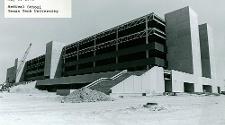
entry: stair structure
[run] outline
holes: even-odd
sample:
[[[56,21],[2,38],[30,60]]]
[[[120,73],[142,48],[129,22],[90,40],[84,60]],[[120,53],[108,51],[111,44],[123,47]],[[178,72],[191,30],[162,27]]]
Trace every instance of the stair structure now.
[[[132,75],[137,74],[137,75],[140,74],[144,73],[142,72],[129,72],[126,70],[124,70],[114,76],[110,78],[101,78],[97,80],[86,86],[85,87],[95,90],[100,91],[106,94],[110,94],[111,92],[111,88],[121,82],[126,79]]]

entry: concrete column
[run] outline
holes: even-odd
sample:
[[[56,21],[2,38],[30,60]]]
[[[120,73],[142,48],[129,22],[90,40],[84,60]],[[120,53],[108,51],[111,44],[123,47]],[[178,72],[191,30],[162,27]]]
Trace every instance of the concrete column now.
[[[79,60],[79,43],[77,46],[77,63]],[[80,70],[79,69],[78,63],[76,66],[76,71]]]
[[[148,38],[148,16],[146,16],[145,19],[146,29],[145,27],[146,37],[146,45],[150,44],[149,43]],[[149,51],[150,50],[146,49],[146,59],[149,59]],[[149,69],[149,65],[147,65],[146,69],[148,70]]]
[[[202,84],[196,84],[195,82],[194,87],[194,91],[197,92],[203,92],[203,88]]]
[[[219,86],[216,86],[212,85],[212,93],[218,93],[218,88],[217,87]]]
[[[118,29],[117,27],[116,35],[116,39],[117,39],[116,43],[118,43]],[[118,64],[118,55],[116,55],[116,64]],[[116,44],[116,52],[118,52],[118,44]]]
[[[94,39],[94,47],[95,49],[93,55],[94,53],[94,58],[96,55],[96,39]],[[93,66],[95,69],[96,65],[96,60],[94,60],[93,62]]]

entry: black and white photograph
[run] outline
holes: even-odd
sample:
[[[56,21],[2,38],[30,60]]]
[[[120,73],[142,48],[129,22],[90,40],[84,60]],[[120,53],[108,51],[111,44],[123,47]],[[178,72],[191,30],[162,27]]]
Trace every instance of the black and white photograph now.
[[[225,125],[225,11],[225,0],[0,0],[0,7],[0,121],[0,125]]]

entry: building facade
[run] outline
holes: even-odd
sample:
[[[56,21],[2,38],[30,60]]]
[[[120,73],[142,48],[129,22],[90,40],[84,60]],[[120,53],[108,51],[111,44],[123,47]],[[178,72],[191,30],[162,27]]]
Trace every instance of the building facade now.
[[[165,43],[166,39],[165,28],[165,23],[166,22],[153,13],[136,19],[131,21],[107,30],[102,32],[79,41],[70,45],[65,46],[63,49],[63,69],[62,76],[66,77],[71,76],[84,74],[102,72],[120,70],[128,69],[129,71],[146,70],[156,65],[167,68],[166,55],[166,50]]]
[[[54,91],[58,89],[72,89],[86,86],[109,93],[149,93],[178,92],[203,92],[207,90],[207,92],[219,92],[223,87],[223,82],[215,78],[215,56],[212,36],[212,32],[208,24],[199,25],[198,20],[198,16],[189,6],[181,9],[165,14],[165,20],[153,13],[144,16],[114,27],[105,31],[93,35],[69,45],[57,42],[50,42],[46,44],[46,54],[26,62],[23,71],[20,81],[25,81],[38,80],[37,87]],[[137,87],[132,89],[132,85]],[[134,83],[130,82],[133,78]],[[9,73],[7,77],[9,80]]]

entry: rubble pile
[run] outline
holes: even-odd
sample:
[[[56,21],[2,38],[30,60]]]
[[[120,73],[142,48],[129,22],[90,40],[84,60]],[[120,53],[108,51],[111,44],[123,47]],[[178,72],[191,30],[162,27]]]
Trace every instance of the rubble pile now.
[[[86,88],[80,88],[82,89],[77,89],[73,91],[70,95],[64,97],[62,101],[61,101],[62,103],[67,102],[74,103],[89,102],[104,101],[113,101],[113,99],[109,96],[101,92],[94,90],[93,90]]]

